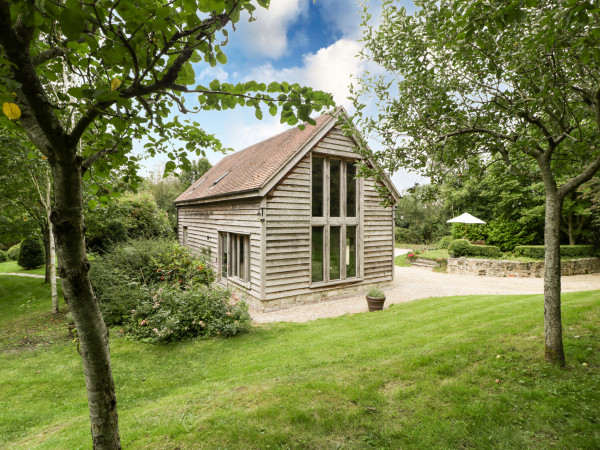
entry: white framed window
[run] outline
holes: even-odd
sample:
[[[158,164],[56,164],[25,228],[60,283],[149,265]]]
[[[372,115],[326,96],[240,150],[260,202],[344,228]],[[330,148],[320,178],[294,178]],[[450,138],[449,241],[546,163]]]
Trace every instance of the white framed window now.
[[[360,277],[358,251],[359,243],[358,234],[359,228],[358,205],[359,185],[356,176],[355,161],[332,156],[313,155],[311,159],[311,285],[316,285],[356,280]]]
[[[219,272],[222,278],[227,279],[239,280],[245,283],[249,282],[250,278],[250,242],[249,235],[234,233],[226,231],[219,231]]]

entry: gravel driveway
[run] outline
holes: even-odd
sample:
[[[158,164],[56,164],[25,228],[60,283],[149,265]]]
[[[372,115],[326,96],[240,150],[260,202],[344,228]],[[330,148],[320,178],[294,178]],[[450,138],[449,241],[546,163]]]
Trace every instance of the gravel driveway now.
[[[481,277],[470,275],[452,274],[433,272],[430,268],[414,267],[395,267],[395,277],[394,286],[384,289],[386,296],[386,307],[394,303],[402,303],[424,298],[462,295],[511,294],[543,294],[543,278],[517,278]],[[336,317],[342,315],[368,311],[364,295],[340,298],[313,304],[296,306],[292,308],[272,312],[262,313],[251,311],[253,320],[258,323],[278,322],[279,321],[304,322],[320,318]],[[591,290],[600,290],[600,274],[567,276],[562,278],[562,291],[567,292]]]

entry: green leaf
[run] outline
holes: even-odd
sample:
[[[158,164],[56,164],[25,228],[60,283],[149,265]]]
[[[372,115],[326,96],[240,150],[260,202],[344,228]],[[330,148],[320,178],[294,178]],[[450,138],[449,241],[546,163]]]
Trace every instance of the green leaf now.
[[[62,10],[59,21],[62,31],[67,38],[71,40],[77,40],[85,28],[86,24],[86,14],[81,10],[81,6],[78,2],[76,7],[66,8]]]
[[[223,65],[227,63],[227,59],[226,55],[222,52],[220,52],[216,54],[216,58],[219,63],[223,64]]]

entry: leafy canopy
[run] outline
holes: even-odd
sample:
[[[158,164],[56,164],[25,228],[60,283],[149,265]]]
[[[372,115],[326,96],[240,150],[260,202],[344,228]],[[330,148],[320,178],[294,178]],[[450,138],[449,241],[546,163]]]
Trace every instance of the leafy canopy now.
[[[364,56],[384,69],[376,74],[365,74],[354,91],[357,123],[381,140],[386,150],[375,155],[379,162],[393,171],[400,167],[412,167],[435,179],[449,167],[465,173],[496,162],[506,164],[515,173],[530,177],[531,168],[528,162],[534,158],[547,178],[561,178],[562,196],[600,166],[599,126],[600,98],[600,21],[596,4],[590,1],[512,1],[500,3],[477,1],[417,1],[418,11],[411,15],[391,1],[385,2],[380,27],[370,25],[368,11],[364,14],[365,40]],[[378,114],[370,117],[362,98],[375,98]]]
[[[219,141],[194,121],[180,116],[194,111],[231,109],[240,106],[254,107],[257,118],[263,118],[263,108],[274,116],[281,109],[281,122],[293,125],[301,121],[312,122],[310,115],[313,111],[333,105],[331,95],[294,84],[273,82],[268,85],[254,81],[231,84],[214,80],[207,86],[195,84],[196,71],[203,65],[214,66],[228,62],[223,47],[227,44],[230,32],[245,14],[251,17],[257,6],[249,0],[150,0],[89,2],[77,0],[62,0],[49,2],[14,1],[8,4],[0,0],[0,40],[3,44],[0,54],[0,101],[10,113],[2,115],[0,125],[23,136],[23,130],[48,159],[54,157],[49,148],[66,147],[76,148],[87,177],[97,181],[98,188],[105,186],[100,180],[116,168],[123,168],[124,180],[113,183],[112,189],[123,189],[135,176],[140,157],[130,154],[133,140],[145,138],[144,148],[147,154],[166,153],[170,159],[166,166],[166,172],[190,166],[190,153],[204,154],[206,149],[223,150]],[[23,114],[15,121],[11,104],[15,104]],[[258,7],[268,7],[268,0],[258,0]]]

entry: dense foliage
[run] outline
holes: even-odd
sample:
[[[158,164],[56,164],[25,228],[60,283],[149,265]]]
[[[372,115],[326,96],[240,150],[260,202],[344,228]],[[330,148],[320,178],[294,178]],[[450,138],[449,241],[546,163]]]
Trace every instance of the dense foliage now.
[[[452,236],[444,236],[438,241],[437,248],[440,249],[447,249],[449,245],[455,238]]]
[[[101,256],[95,257],[91,262],[90,277],[106,323],[111,324],[121,324],[130,317],[131,311],[147,299],[150,291],[159,287],[178,290],[195,289],[199,286],[209,286],[215,279],[214,272],[206,262],[191,255],[189,251],[168,239],[136,239],[110,247],[108,251]]]
[[[0,262],[6,262],[8,259],[5,251],[0,250]]]
[[[247,305],[234,294],[225,289],[202,286],[196,286],[183,290],[162,288],[149,292],[141,302],[132,309],[130,317],[125,323],[124,329],[133,337],[148,342],[163,342],[174,341],[201,336],[216,336],[229,337],[249,328],[250,324],[250,318]]]
[[[44,265],[45,261],[45,252],[41,240],[35,237],[29,237],[21,242],[17,261],[18,265],[27,270],[38,268]]]
[[[566,246],[560,246],[560,255],[564,258],[571,258],[590,257],[595,255],[597,249],[592,245],[584,245]],[[513,252],[518,255],[535,259],[544,260],[545,252],[544,246],[540,245],[535,246],[531,245],[529,246],[516,246]]]
[[[86,232],[88,248],[93,251],[103,251],[111,245],[129,239],[135,239],[173,236],[173,231],[166,212],[159,208],[153,197],[148,193],[128,194],[112,199],[105,204],[100,204],[86,213]]]
[[[456,239],[449,243],[448,248],[448,252],[451,257],[464,257],[473,256],[477,257],[498,258],[502,256],[502,252],[498,247],[489,245],[474,245],[463,239]]]
[[[10,260],[16,261],[18,258],[20,250],[21,244],[22,243],[18,243],[9,248],[6,253],[7,254],[7,258]]]

